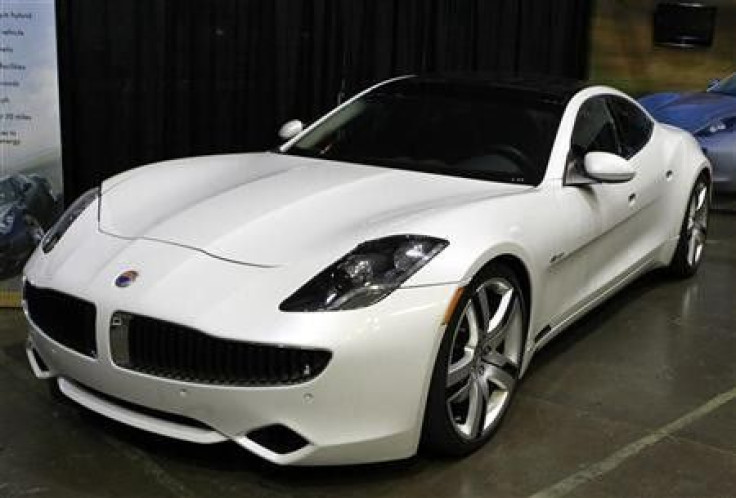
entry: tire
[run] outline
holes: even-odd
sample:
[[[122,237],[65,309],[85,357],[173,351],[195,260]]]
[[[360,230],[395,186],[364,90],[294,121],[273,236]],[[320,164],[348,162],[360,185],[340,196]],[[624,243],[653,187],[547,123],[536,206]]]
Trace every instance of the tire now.
[[[480,272],[465,289],[448,324],[436,359],[429,390],[422,436],[422,446],[434,453],[450,456],[462,456],[473,452],[485,444],[497,430],[514,396],[519,378],[528,324],[527,303],[516,275],[508,266],[498,263],[491,263]]]
[[[689,197],[684,216],[676,249],[669,267],[670,273],[677,278],[689,278],[696,273],[701,263],[707,235],[710,195],[711,186],[706,176],[702,174],[696,182]]]

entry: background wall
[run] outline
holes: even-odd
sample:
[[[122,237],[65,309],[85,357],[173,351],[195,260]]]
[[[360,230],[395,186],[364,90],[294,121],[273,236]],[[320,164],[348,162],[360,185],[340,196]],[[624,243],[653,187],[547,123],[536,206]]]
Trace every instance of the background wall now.
[[[375,81],[396,75],[418,72],[473,70],[521,71],[580,77],[586,75],[589,0],[380,0],[57,0],[64,178],[68,200],[116,172],[161,159],[192,155],[266,149],[276,144],[276,132],[281,122],[294,117],[309,121],[336,104],[339,95],[349,95]]]
[[[591,49],[590,80],[610,84],[635,95],[671,90],[703,90],[711,79],[725,76],[736,71],[736,0],[708,0],[701,3],[718,6],[717,20],[713,46],[706,49],[680,49],[654,46],[652,42],[652,15],[658,0],[596,0],[591,29]]]

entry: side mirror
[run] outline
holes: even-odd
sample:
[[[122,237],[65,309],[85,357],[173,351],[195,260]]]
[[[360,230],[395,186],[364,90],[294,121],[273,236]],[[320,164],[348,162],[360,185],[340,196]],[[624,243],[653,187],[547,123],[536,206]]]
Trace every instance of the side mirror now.
[[[711,90],[714,87],[720,83],[720,79],[713,79],[709,81],[707,85],[707,90]]]
[[[278,133],[279,137],[284,140],[288,140],[294,137],[303,131],[304,127],[303,123],[299,120],[294,119],[289,121],[282,125]]]
[[[634,178],[636,173],[629,162],[625,159],[615,154],[604,152],[590,152],[585,155],[584,164],[585,174],[595,180],[605,183],[620,183],[627,182]]]

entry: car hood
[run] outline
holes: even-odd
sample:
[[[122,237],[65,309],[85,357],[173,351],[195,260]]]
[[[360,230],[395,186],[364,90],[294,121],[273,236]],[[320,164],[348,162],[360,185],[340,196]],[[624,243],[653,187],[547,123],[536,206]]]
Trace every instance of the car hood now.
[[[699,92],[680,95],[666,100],[664,104],[651,106],[647,104],[647,100],[653,104],[658,101],[652,97],[641,99],[642,103],[658,121],[676,126],[691,132],[696,132],[713,122],[713,121],[727,117],[736,116],[736,97],[724,94],[716,93]]]
[[[521,185],[505,184],[284,155],[272,153],[202,157],[161,163],[124,173],[103,183],[100,208],[100,229],[105,233],[126,238],[145,238],[198,249],[216,257],[242,263],[266,266],[283,266],[306,255],[328,252],[330,257],[339,257],[363,240],[410,231],[412,220],[478,200],[521,192],[531,187]],[[436,233],[427,235],[443,236],[443,227],[437,227]]]

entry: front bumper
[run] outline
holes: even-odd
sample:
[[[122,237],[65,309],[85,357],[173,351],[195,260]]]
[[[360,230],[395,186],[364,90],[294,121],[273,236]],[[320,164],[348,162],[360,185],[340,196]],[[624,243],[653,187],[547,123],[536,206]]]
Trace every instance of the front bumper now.
[[[360,310],[324,313],[283,313],[276,308],[284,289],[264,284],[281,280],[278,273],[285,270],[255,268],[215,259],[191,249],[145,240],[129,241],[97,233],[71,253],[60,247],[47,255],[35,253],[26,269],[26,278],[38,287],[51,288],[95,303],[97,356],[92,359],[55,342],[30,320],[28,357],[38,377],[57,377],[63,394],[105,416],[148,431],[202,444],[231,440],[273,463],[314,465],[362,463],[404,458],[415,454],[420,436],[426,394],[443,329],[442,319],[457,285],[452,284],[399,290],[372,307]],[[121,368],[111,360],[110,326],[113,313],[120,310],[151,316],[187,326],[211,335],[236,340],[326,349],[332,352],[331,362],[319,376],[303,384],[263,387],[240,387],[198,384],[153,376]],[[275,424],[283,425],[306,440],[308,444],[290,453],[277,453],[248,437],[252,431]],[[142,275],[136,284],[123,290],[112,285],[117,275],[134,266]],[[192,424],[152,414],[148,409],[191,419]]]

